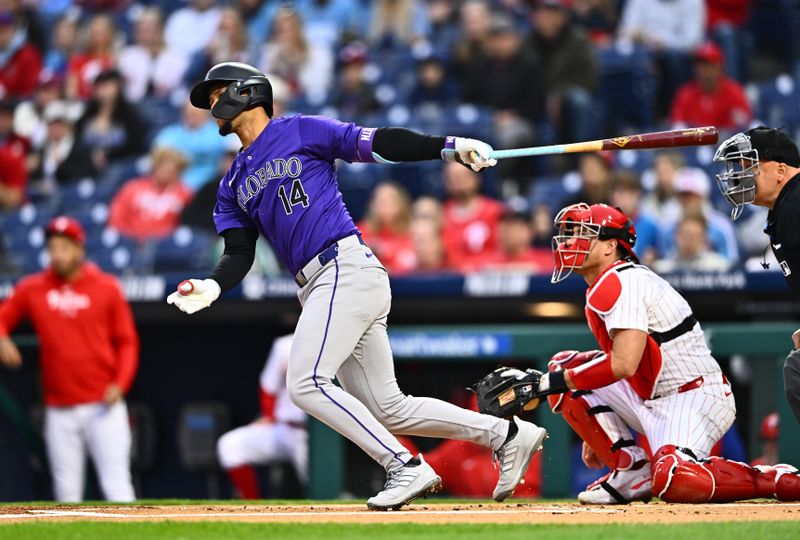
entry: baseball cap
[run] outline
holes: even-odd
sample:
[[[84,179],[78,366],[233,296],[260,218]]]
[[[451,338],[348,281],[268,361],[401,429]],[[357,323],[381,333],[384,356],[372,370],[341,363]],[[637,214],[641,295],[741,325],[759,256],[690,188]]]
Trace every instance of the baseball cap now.
[[[711,183],[709,177],[702,169],[694,167],[684,167],[677,172],[674,181],[674,188],[677,193],[693,193],[705,198],[710,196]]]
[[[81,246],[85,245],[85,233],[83,227],[76,219],[66,216],[59,216],[52,219],[49,223],[46,229],[46,239],[56,235],[70,238]]]
[[[757,150],[759,160],[784,163],[792,167],[800,167],[800,153],[797,146],[783,130],[763,126],[758,126],[743,133],[748,136],[753,149]]]
[[[71,117],[69,107],[66,102],[58,100],[60,101],[53,101],[47,105],[43,113],[44,120],[49,123],[60,120],[66,122],[71,122]]]
[[[695,59],[697,60],[719,65],[723,64],[724,57],[722,51],[719,46],[712,42],[704,42],[695,52]]]

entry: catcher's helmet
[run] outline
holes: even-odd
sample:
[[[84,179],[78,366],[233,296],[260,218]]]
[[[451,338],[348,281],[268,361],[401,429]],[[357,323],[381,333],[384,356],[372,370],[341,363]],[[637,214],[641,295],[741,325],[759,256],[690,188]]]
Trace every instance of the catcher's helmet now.
[[[552,240],[552,246],[555,262],[555,266],[551,280],[552,283],[558,283],[571,274],[574,269],[582,267],[595,239],[605,240],[616,239],[634,261],[639,262],[633,251],[636,239],[635,228],[632,221],[619,209],[603,204],[595,204],[590,206],[585,203],[577,203],[564,208],[559,212],[554,221],[554,225],[557,231]]]
[[[195,107],[203,109],[210,109],[214,117],[224,120],[231,120],[243,111],[260,105],[264,107],[269,117],[273,116],[273,100],[271,84],[265,75],[257,69],[247,64],[236,62],[225,62],[216,65],[209,70],[205,77],[204,81],[198,83],[191,89],[190,100]],[[226,90],[220,97],[212,110],[209,97],[212,90],[222,86],[227,86]]]

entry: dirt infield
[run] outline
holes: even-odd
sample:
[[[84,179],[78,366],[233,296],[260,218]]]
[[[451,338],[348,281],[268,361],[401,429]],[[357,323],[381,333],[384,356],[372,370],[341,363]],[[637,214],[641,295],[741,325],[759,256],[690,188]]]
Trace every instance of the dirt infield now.
[[[671,523],[745,521],[800,521],[800,504],[783,504],[775,502],[753,502],[707,505],[673,505],[656,502],[648,504],[637,503],[626,506],[597,506],[587,507],[568,503],[459,504],[421,502],[396,512],[382,512],[368,511],[363,504],[321,505],[296,506],[272,505],[116,506],[48,506],[0,506],[0,524],[39,521],[184,521],[288,522],[391,523],[554,523],[577,524],[628,523]]]

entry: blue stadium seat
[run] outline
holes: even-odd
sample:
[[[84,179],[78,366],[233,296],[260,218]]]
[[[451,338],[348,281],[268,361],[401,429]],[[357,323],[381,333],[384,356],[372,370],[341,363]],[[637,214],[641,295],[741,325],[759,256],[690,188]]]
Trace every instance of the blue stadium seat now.
[[[770,81],[759,84],[755,87],[756,99],[755,115],[758,120],[769,126],[785,128],[793,137],[800,128],[800,88],[798,88],[798,81],[787,74],[783,74]]]
[[[604,115],[605,133],[623,133],[627,128],[648,129],[654,125],[654,107],[656,90],[650,67],[650,57],[644,49],[634,47],[629,50],[620,50],[616,48],[598,49],[597,54],[600,71],[600,87],[597,94],[600,99]]]
[[[532,208],[541,205],[547,205],[553,212],[557,212],[561,203],[570,194],[564,185],[563,176],[547,176],[537,178],[533,181],[528,195],[528,199]]]
[[[153,256],[153,272],[185,271],[207,269],[211,263],[212,250],[215,240],[214,236],[201,230],[182,226],[169,236],[161,240],[156,241]]]

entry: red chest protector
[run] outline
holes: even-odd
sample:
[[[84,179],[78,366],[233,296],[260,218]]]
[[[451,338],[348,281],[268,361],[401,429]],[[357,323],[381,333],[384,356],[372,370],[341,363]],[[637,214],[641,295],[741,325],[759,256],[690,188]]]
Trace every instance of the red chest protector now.
[[[617,273],[618,267],[632,263],[624,261],[618,261],[602,274],[595,283],[587,292],[587,298],[585,312],[588,324],[601,349],[610,356],[613,342],[600,315],[608,313],[613,309],[618,301],[622,291],[622,284]],[[662,358],[659,345],[652,337],[648,336],[642,358],[636,372],[627,379],[636,393],[644,399],[651,399],[662,367]]]

